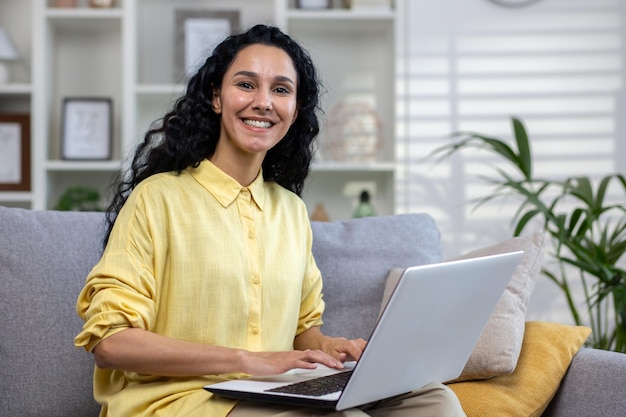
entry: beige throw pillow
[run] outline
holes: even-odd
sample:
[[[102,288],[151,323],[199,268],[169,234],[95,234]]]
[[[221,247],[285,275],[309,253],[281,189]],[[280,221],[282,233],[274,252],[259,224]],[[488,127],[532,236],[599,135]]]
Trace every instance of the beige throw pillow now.
[[[543,262],[544,244],[544,236],[541,232],[526,236],[513,238],[492,246],[480,249],[450,260],[457,260],[521,250],[525,252],[520,263],[497,305],[479,339],[461,375],[455,382],[478,379],[484,379],[499,375],[512,373],[515,369],[519,357],[524,336],[527,305],[533,290]],[[388,275],[383,297],[382,306],[386,304],[402,273],[403,269],[392,269]]]

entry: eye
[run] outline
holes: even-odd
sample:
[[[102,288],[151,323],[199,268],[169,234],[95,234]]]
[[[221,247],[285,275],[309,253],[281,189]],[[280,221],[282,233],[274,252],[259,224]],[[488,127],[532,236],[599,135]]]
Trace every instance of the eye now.
[[[237,82],[237,86],[243,89],[251,89],[253,88],[253,84],[247,81],[242,81],[238,83]]]
[[[279,86],[274,89],[275,92],[282,95],[288,95],[292,93],[291,89],[288,88],[283,86]]]

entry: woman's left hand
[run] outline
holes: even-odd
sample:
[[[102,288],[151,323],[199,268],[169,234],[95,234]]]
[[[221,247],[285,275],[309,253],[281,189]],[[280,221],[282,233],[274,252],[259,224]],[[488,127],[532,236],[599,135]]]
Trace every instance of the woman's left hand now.
[[[327,347],[322,349],[328,354],[337,359],[343,362],[348,361],[358,361],[367,343],[364,339],[360,338],[356,339],[348,339],[340,337],[332,338],[333,337],[328,337]]]
[[[318,327],[314,327],[309,329],[297,336],[294,342],[294,347],[299,350],[314,349],[319,349],[336,359],[342,362],[349,361],[358,361],[367,343],[364,339],[360,338],[354,339],[349,339],[342,337],[332,337],[324,335]]]

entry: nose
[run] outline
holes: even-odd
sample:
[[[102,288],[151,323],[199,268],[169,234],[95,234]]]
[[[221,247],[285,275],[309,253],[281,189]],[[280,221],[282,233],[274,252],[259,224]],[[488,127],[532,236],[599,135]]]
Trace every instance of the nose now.
[[[253,105],[253,109],[262,111],[266,112],[272,110],[272,102],[271,95],[269,92],[259,89],[256,93],[254,99]]]

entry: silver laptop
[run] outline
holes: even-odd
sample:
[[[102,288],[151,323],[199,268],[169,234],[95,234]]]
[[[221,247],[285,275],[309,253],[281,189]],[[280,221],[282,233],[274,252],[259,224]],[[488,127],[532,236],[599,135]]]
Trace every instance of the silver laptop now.
[[[360,406],[408,393],[433,382],[444,382],[457,378],[463,369],[482,331],[524,253],[520,251],[498,255],[406,268],[380,317],[358,363],[347,363],[344,370],[330,369],[320,365],[314,370],[296,369],[280,375],[229,381],[205,386],[206,390],[218,395],[234,398],[270,402],[300,406],[331,408],[342,410]],[[340,379],[339,386],[325,392],[320,388],[321,380]],[[298,392],[303,387],[314,391],[307,394]]]

